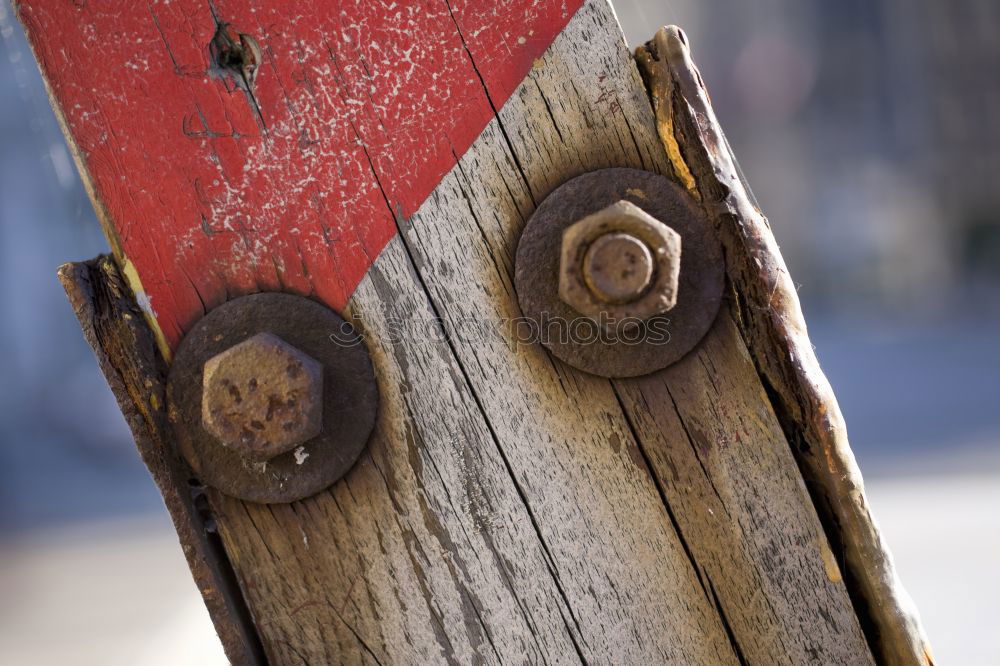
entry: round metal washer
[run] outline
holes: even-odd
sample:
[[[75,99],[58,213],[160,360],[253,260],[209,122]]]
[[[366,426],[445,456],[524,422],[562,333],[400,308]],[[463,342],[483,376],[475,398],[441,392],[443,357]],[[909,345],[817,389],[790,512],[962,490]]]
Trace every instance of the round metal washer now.
[[[663,176],[635,169],[612,168],[586,173],[563,184],[545,199],[530,218],[518,244],[515,263],[515,285],[522,313],[535,329],[518,333],[519,340],[535,335],[557,357],[575,368],[604,377],[628,377],[648,374],[671,365],[693,349],[709,330],[718,313],[724,286],[724,267],[721,245],[708,219],[687,192]],[[630,201],[681,235],[681,260],[677,304],[668,312],[637,325],[622,328],[616,336],[564,303],[558,295],[560,251],[563,231],[575,222],[621,200]]]
[[[315,494],[334,483],[349,470],[363,450],[375,424],[379,393],[370,357],[361,338],[346,321],[330,309],[306,298],[281,293],[264,293],[237,298],[220,306],[201,319],[182,341],[170,370],[167,387],[168,412],[180,451],[201,481],[233,497],[260,503],[287,503]],[[323,427],[319,435],[295,449],[264,462],[252,462],[221,443],[203,428],[201,414],[203,366],[209,358],[261,332],[270,332],[319,361],[323,368]]]

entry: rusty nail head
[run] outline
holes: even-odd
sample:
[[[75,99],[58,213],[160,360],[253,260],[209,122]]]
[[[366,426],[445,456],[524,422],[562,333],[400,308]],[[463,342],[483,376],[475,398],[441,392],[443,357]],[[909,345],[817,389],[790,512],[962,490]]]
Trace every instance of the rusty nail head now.
[[[668,311],[676,305],[680,268],[681,238],[675,231],[630,202],[622,200],[580,220],[565,229],[562,238],[559,274],[559,296],[567,304],[582,314],[596,319],[604,315],[609,323],[624,319],[645,320]]]
[[[323,369],[319,362],[271,333],[261,332],[212,357],[205,363],[203,371],[202,419],[204,428],[224,445],[255,461],[264,461],[291,450],[320,434],[323,420]]]

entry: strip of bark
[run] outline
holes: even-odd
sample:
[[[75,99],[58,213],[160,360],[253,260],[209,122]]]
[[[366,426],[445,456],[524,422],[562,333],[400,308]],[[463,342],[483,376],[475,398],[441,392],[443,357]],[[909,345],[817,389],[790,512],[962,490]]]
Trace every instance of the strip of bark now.
[[[230,564],[219,539],[202,488],[170,444],[165,402],[166,364],[158,350],[154,336],[112,259],[103,255],[89,261],[62,265],[58,275],[89,343],[131,429],[138,449],[164,499],[195,581],[203,597],[229,660],[236,665],[266,664],[263,650]]]
[[[659,135],[678,179],[699,199],[717,228],[724,247],[731,290],[730,307],[794,453],[834,551],[844,555],[840,565],[857,612],[876,657],[884,664],[929,666],[934,663],[916,611],[897,576],[890,553],[869,510],[860,472],[849,445],[844,420],[831,388],[818,363],[808,337],[798,298],[768,223],[753,198],[712,109],[705,86],[691,58],[687,41],[680,29],[672,26],[661,29],[651,41],[636,50],[636,57],[653,104]]]

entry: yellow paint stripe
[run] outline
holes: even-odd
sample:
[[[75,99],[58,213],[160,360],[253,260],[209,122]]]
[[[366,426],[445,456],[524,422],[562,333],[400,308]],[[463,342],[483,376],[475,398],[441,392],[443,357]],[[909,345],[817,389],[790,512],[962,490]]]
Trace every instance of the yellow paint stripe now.
[[[123,275],[127,285],[132,292],[146,321],[153,333],[157,345],[164,359],[169,363],[172,358],[172,352],[158,323],[154,312],[144,290],[138,273],[133,263],[125,256],[116,254]]]
[[[684,160],[679,147],[679,143],[675,135],[672,115],[666,110],[662,108],[664,101],[660,100],[661,108],[657,109],[657,130],[676,175],[686,189],[700,200],[700,196],[692,172]]]

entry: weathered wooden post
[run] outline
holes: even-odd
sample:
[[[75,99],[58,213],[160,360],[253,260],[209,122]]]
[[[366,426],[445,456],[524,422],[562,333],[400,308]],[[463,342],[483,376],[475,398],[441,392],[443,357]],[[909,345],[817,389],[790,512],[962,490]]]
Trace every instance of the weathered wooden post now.
[[[930,653],[871,517],[835,400],[811,350],[794,290],[769,229],[739,173],[680,30],[668,27],[632,56],[606,0],[393,3],[157,2],[22,0],[17,6],[114,255],[61,268],[60,277],[166,503],[228,655],[234,663],[931,664]],[[548,337],[550,321],[584,325],[594,338]]]

